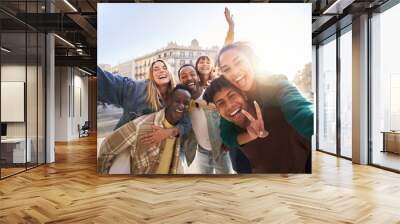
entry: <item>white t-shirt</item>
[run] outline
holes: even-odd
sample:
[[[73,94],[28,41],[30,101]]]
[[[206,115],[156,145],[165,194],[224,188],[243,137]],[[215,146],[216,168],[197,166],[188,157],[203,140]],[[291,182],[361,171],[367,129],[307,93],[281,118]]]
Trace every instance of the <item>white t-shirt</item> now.
[[[194,108],[189,114],[189,115],[191,119],[192,127],[194,131],[197,141],[202,148],[206,149],[211,151],[212,149],[211,143],[209,137],[207,122],[207,119],[204,110],[201,108]],[[203,90],[202,94],[194,101],[199,102],[203,99],[202,98],[205,90]]]

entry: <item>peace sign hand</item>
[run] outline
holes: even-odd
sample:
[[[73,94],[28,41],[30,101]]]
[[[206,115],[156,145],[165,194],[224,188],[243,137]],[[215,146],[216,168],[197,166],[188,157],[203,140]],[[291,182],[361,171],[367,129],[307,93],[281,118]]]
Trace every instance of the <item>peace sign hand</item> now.
[[[256,115],[257,117],[255,119],[252,115],[246,111],[242,109],[241,112],[247,117],[250,122],[250,123],[247,128],[247,133],[253,138],[263,138],[267,137],[269,133],[265,130],[264,125],[264,123],[260,107],[256,101],[254,101],[254,103],[256,111]]]

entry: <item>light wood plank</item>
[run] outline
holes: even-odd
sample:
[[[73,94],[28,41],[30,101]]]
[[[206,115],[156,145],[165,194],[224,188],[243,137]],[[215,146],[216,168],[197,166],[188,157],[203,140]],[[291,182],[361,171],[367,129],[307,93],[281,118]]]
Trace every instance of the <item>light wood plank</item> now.
[[[159,177],[98,176],[96,172],[96,138],[93,136],[68,143],[58,143],[56,147],[56,163],[40,167],[0,181],[0,223],[152,223],[400,223],[400,175],[372,167],[353,164],[349,161],[318,152],[313,152],[313,175],[291,175],[287,178],[279,175],[252,175],[203,177],[199,176]]]

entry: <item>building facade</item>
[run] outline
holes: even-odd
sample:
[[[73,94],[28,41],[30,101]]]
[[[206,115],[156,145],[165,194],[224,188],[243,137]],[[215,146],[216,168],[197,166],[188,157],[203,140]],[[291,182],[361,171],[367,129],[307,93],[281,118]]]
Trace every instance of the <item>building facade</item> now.
[[[158,59],[164,60],[170,65],[172,74],[174,75],[175,80],[178,80],[177,72],[181,65],[186,64],[194,64],[197,58],[202,55],[207,55],[214,59],[216,56],[219,49],[217,45],[211,48],[203,48],[199,46],[199,42],[194,38],[189,46],[184,46],[178,45],[174,42],[169,42],[167,46],[164,48],[159,49],[153,52],[139,57],[134,60],[135,67],[134,68],[134,77],[139,80],[148,78],[149,68],[152,62]]]
[[[135,71],[135,64],[134,59],[132,59],[125,62],[119,64],[115,66],[110,67],[108,71],[112,73],[114,73],[118,74],[122,76],[128,77],[134,79],[135,79],[135,75],[134,77]]]

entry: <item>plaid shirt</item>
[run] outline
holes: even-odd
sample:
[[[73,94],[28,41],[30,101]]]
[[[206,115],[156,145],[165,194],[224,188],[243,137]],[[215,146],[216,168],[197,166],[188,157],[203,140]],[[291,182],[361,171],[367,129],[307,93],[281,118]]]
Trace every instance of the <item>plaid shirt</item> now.
[[[100,174],[108,174],[113,163],[119,154],[126,150],[130,151],[130,174],[154,174],[158,167],[162,153],[163,153],[165,141],[161,141],[161,144],[146,147],[141,144],[139,136],[147,132],[152,131],[152,125],[163,127],[162,123],[165,118],[165,109],[160,110],[160,111],[139,117],[127,123],[113,132],[113,133],[106,137],[101,146],[100,149],[97,167]],[[170,169],[169,173],[174,174],[180,172],[181,170],[179,158],[180,143],[178,138],[176,142]]]

